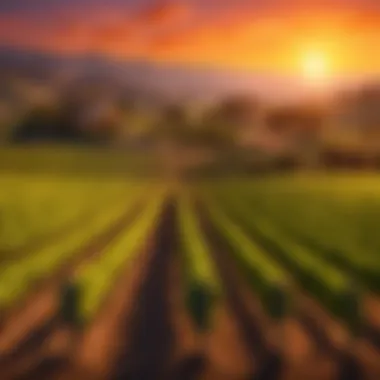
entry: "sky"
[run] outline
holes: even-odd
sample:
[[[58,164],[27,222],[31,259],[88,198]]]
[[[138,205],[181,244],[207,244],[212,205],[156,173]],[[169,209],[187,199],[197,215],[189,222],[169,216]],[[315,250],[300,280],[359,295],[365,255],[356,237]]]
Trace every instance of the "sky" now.
[[[74,54],[92,52],[127,60],[137,59],[161,63],[247,70],[258,73],[272,73],[278,75],[298,75],[316,83],[342,76],[380,75],[380,5],[380,0],[1,0],[0,5],[0,45],[12,46],[59,54]]]

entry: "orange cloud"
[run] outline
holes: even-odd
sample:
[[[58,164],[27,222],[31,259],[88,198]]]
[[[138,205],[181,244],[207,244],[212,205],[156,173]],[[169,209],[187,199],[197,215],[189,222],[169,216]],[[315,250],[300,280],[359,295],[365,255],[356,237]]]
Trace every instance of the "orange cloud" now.
[[[380,54],[374,49],[375,43],[380,37],[380,14],[371,12],[359,12],[355,10],[343,9],[334,9],[327,12],[305,8],[292,12],[256,12],[241,14],[235,14],[226,19],[216,20],[212,23],[179,33],[154,39],[151,43],[151,55],[156,59],[163,61],[187,62],[240,67],[247,69],[294,73],[299,69],[297,60],[302,52],[310,48],[320,49],[328,58],[331,62],[331,70],[337,73],[354,72],[365,72],[370,73],[379,72],[380,64]]]
[[[149,7],[143,11],[139,15],[139,21],[147,26],[167,26],[173,24],[177,24],[185,21],[192,13],[192,8],[184,3],[176,1],[170,0],[162,0],[156,2],[153,6]]]
[[[376,48],[380,35],[380,10],[343,6],[330,0],[297,0],[285,1],[276,0],[276,6],[259,9],[248,6],[244,8],[230,8],[217,12],[202,13],[199,9],[185,4],[172,1],[159,1],[152,7],[134,14],[111,7],[100,9],[86,10],[85,14],[78,11],[72,13],[68,12],[57,18],[57,24],[16,15],[0,21],[0,42],[66,53],[85,51],[94,51],[123,58],[140,58],[163,62],[225,66],[256,70],[272,71],[278,73],[296,73],[299,68],[299,58],[303,51],[310,49],[318,49],[330,59],[333,73],[380,73],[380,54]]]

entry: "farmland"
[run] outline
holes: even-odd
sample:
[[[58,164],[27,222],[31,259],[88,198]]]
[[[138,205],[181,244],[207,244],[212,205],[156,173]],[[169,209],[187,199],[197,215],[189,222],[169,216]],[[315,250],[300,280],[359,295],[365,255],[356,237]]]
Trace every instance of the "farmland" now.
[[[291,176],[178,183],[147,170],[150,164],[147,155],[142,159],[118,154],[113,156],[90,152],[65,154],[49,152],[39,156],[26,151],[21,154],[7,151],[0,155],[3,159],[0,177],[0,373],[3,380],[57,379],[179,379],[239,380],[244,379],[378,379],[380,375],[380,243],[377,226],[380,216],[380,177],[372,174],[304,174]],[[47,160],[47,170],[34,170]]]

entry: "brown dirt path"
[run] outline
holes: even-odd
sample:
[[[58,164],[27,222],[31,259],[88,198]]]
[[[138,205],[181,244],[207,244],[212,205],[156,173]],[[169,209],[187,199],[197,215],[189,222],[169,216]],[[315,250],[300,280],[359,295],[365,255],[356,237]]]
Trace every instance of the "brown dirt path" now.
[[[134,262],[129,264],[117,280],[113,289],[105,301],[99,314],[85,330],[81,333],[68,328],[61,327],[54,330],[40,347],[35,350],[32,355],[25,356],[17,364],[17,368],[12,367],[7,376],[2,373],[4,379],[23,378],[33,380],[53,380],[108,379],[114,366],[114,361],[120,347],[120,338],[119,334],[121,325],[132,308],[138,286],[144,277],[144,272],[151,250],[152,241],[148,238],[146,246]],[[46,363],[54,359],[62,364],[58,366],[51,366],[49,371],[44,369]]]
[[[237,269],[232,263],[223,240],[215,229],[201,205],[197,204],[196,208],[198,212],[201,228],[204,233],[223,285],[225,293],[225,302],[217,312],[214,323],[214,328],[210,335],[208,347],[209,365],[203,378],[221,378],[226,379],[231,378],[236,379],[252,377],[258,368],[258,362],[265,354],[269,348],[265,333],[269,328],[269,322],[262,311],[260,305],[254,297],[248,295],[249,291]]]
[[[129,210],[103,232],[96,236],[79,250],[77,254],[73,255],[74,259],[61,267],[59,271],[50,278],[41,282],[21,304],[9,311],[6,316],[0,340],[0,371],[2,362],[8,362],[13,358],[17,358],[18,355],[33,348],[39,341],[43,340],[55,325],[54,320],[59,301],[59,292],[62,281],[73,273],[77,267],[101,254],[110,242],[117,237],[138,214],[142,204],[138,204],[131,210]]]
[[[369,294],[364,297],[363,310],[366,320],[366,324],[364,328],[363,334],[367,341],[371,343],[372,347],[376,349],[380,353],[380,296],[373,294]]]
[[[117,356],[122,348],[122,342],[120,338],[120,333],[126,319],[129,319],[134,308],[139,287],[146,276],[147,264],[149,262],[154,244],[153,239],[148,239],[146,246],[142,253],[138,256],[134,262],[128,266],[118,280],[113,290],[104,304],[101,312],[86,330],[80,338],[78,343],[72,352],[70,362],[68,366],[65,370],[51,378],[53,380],[84,380],[86,379],[101,380],[109,378],[113,370]]]
[[[172,359],[175,354],[175,332],[171,315],[171,301],[169,296],[170,276],[175,250],[176,224],[176,205],[174,199],[169,198],[166,203],[158,226],[156,231],[154,251],[146,273],[145,280],[139,290],[134,310],[131,319],[127,319],[121,331],[121,335],[124,342],[122,352],[118,360],[114,375],[112,379],[116,380],[121,379],[137,380],[166,379],[170,372]]]
[[[184,300],[183,273],[182,262],[180,258],[181,253],[175,245],[174,254],[171,261],[169,272],[169,281],[168,292],[170,312],[170,318],[174,334],[174,348],[172,357],[169,365],[170,371],[170,380],[182,380],[193,379],[196,374],[202,369],[204,362],[203,350],[201,337],[197,333],[191,320],[187,312]]]
[[[339,373],[342,379],[346,379],[348,375],[343,372],[352,366],[352,359],[343,366],[342,361],[343,355],[353,355],[354,361],[360,364],[368,378],[380,378],[378,370],[380,362],[373,351],[366,342],[357,342],[355,350],[346,350],[347,335],[341,325],[328,315],[318,303],[300,292],[295,297],[301,311],[297,311],[296,315],[290,317],[280,326],[269,325],[263,332],[267,341],[271,342],[271,347],[276,347],[278,341],[283,360],[283,365],[280,372],[276,375],[269,368],[266,374],[256,373],[255,378],[296,380],[311,379],[319,380],[326,379],[335,379]],[[221,256],[223,247],[212,244],[213,249]],[[245,305],[249,304],[252,294],[245,294]],[[224,278],[229,287],[234,282],[230,279]],[[232,272],[233,264],[230,260],[228,267]],[[212,240],[213,231],[209,231],[208,236]],[[284,345],[278,339],[283,335]],[[241,324],[242,318],[237,315],[237,319]],[[278,364],[273,358],[272,366]],[[259,362],[263,366],[263,360],[259,358]],[[243,283],[239,288],[245,288]],[[250,333],[246,333],[245,340]],[[252,345],[251,352],[255,352]],[[352,377],[353,380],[359,377]]]

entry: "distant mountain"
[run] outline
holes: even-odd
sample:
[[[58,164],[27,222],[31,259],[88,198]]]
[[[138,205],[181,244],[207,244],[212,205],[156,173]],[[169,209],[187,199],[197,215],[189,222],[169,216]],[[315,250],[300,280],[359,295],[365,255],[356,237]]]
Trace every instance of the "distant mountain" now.
[[[308,95],[308,91],[297,78],[269,74],[187,66],[178,66],[171,64],[158,64],[146,61],[126,61],[111,59],[101,55],[89,54],[60,56],[56,55],[7,47],[0,47],[0,73],[12,73],[22,75],[32,75],[38,78],[55,77],[59,74],[69,76],[77,82],[100,81],[110,82],[118,86],[124,86],[146,93],[151,93],[165,99],[205,99],[222,96],[226,94],[242,92],[250,94],[255,94],[273,101],[290,101],[303,98]]]

